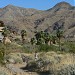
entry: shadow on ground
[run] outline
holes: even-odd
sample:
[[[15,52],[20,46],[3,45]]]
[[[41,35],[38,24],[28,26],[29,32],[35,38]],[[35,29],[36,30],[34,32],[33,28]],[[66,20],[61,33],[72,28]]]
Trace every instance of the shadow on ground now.
[[[39,75],[50,75],[50,71],[45,71],[47,72],[35,72]],[[20,69],[24,70],[26,72],[34,72],[36,71],[32,71],[32,70],[25,67],[21,67]]]

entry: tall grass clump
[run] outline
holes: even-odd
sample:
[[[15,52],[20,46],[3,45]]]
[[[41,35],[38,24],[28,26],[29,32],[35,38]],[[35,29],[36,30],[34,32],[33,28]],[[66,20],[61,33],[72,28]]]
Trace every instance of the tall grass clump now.
[[[0,64],[3,64],[5,53],[6,48],[4,44],[0,43]]]
[[[38,50],[38,51],[42,52],[40,51],[44,52],[53,51],[58,51],[60,49],[56,46],[52,45],[42,44],[43,45],[39,45]]]

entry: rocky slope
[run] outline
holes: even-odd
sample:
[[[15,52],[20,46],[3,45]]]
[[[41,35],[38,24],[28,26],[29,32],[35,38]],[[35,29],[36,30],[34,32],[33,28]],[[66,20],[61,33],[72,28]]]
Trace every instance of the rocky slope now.
[[[0,9],[0,20],[4,21],[5,25],[9,26],[10,29],[11,27],[14,31],[16,29],[17,31],[22,29],[26,29],[27,33],[28,33],[28,37],[33,37],[33,36],[37,30],[38,31],[43,30],[49,32],[53,32],[55,27],[56,27],[56,23],[60,23],[59,24],[64,30],[64,35],[70,36],[75,34],[74,31],[75,33],[75,7],[65,2],[61,2],[59,3],[52,8],[44,11],[40,10],[32,9],[28,9],[24,8],[11,5],[9,5],[5,7]]]

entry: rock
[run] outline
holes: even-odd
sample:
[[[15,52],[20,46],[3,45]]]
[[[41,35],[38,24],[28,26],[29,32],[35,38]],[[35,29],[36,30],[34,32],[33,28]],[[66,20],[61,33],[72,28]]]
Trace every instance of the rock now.
[[[10,39],[7,37],[6,36],[5,45],[7,43],[11,43]]]
[[[31,71],[36,71],[34,72],[38,71],[36,72],[45,71],[49,71],[49,67],[51,67],[49,65],[51,64],[50,61],[45,60],[47,61],[45,61],[41,59],[40,59],[36,61],[32,61],[30,62],[26,65],[26,69],[30,70]]]
[[[15,64],[15,60],[11,58],[12,59],[8,59],[8,62],[14,64]]]
[[[25,72],[23,71],[17,67],[16,67],[12,64],[7,64],[6,67],[8,69],[14,74],[12,75],[19,74],[23,74]]]
[[[27,56],[21,55],[22,61],[27,63],[31,60],[33,60],[31,58]]]

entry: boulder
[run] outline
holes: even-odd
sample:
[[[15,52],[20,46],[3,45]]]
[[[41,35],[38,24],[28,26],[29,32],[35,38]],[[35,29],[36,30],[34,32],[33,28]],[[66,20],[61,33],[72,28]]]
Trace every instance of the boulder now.
[[[7,60],[9,61],[7,62],[14,64],[15,64],[15,60],[11,58]]]

